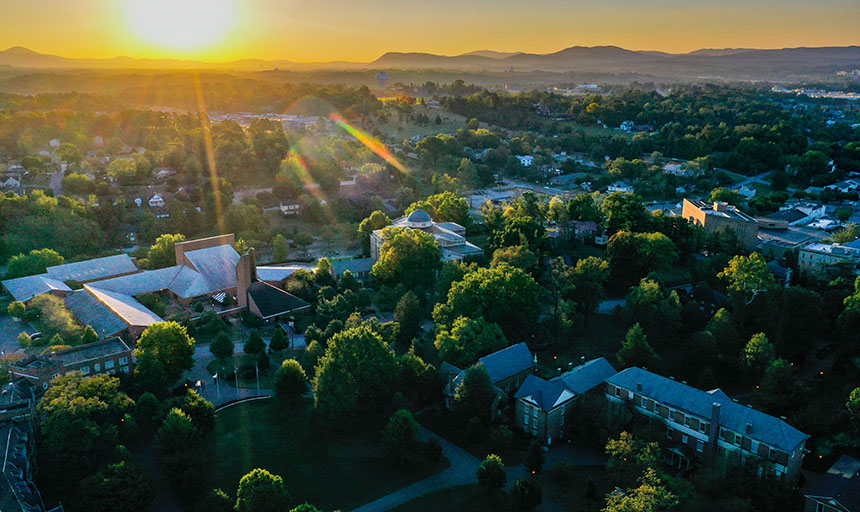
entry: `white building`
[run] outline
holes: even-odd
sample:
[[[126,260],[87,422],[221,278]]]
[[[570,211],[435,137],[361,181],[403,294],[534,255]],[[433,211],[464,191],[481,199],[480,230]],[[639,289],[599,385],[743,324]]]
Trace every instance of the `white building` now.
[[[148,203],[151,208],[162,208],[165,206],[165,202],[163,198],[159,194],[155,194],[152,198],[149,199]]]

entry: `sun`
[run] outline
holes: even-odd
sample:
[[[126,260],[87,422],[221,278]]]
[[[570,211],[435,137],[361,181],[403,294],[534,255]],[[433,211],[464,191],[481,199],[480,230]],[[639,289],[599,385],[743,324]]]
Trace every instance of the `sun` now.
[[[131,30],[139,37],[151,45],[174,51],[191,52],[207,48],[218,42],[227,35],[234,23],[236,15],[236,0],[126,0],[126,12]]]

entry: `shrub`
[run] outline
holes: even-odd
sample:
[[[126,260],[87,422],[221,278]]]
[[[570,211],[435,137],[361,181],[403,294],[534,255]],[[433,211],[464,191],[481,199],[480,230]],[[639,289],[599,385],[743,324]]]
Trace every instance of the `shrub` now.
[[[505,486],[506,478],[505,467],[500,457],[491,453],[481,463],[476,472],[479,485],[491,489],[501,489]]]

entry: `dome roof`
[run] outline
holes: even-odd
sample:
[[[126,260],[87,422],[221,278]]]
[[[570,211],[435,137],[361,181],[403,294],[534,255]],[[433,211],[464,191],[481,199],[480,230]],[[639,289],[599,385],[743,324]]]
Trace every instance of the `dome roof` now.
[[[428,223],[432,221],[431,217],[427,212],[422,209],[417,209],[409,214],[407,218],[407,222],[412,223]]]

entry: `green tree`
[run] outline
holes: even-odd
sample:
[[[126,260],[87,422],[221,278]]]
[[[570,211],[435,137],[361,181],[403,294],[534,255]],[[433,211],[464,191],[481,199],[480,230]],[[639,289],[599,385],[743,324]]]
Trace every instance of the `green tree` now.
[[[39,426],[40,470],[53,489],[73,495],[73,489],[83,477],[94,473],[99,466],[106,462],[119,440],[119,428],[125,415],[133,411],[135,404],[120,388],[120,379],[107,375],[95,375],[88,377],[74,372],[67,375],[56,377],[36,407],[36,416]]]
[[[62,183],[63,190],[69,194],[84,195],[90,194],[94,192],[95,186],[92,179],[83,174],[75,173],[70,173],[63,178]]]
[[[570,220],[601,222],[601,215],[600,211],[595,203],[593,195],[587,194],[580,194],[569,201],[567,205],[568,212]]]
[[[234,505],[235,502],[222,490],[216,488],[206,493],[201,499],[197,509],[198,512],[235,512]]]
[[[11,317],[16,318],[22,318],[26,310],[26,306],[23,302],[17,301],[12,301],[7,308],[7,312]]]
[[[738,353],[741,347],[741,339],[731,315],[725,308],[721,308],[714,315],[707,325],[706,330],[712,333],[716,340],[721,352],[726,353]]]
[[[413,203],[406,209],[405,214],[408,215],[418,209],[425,210],[435,222],[454,222],[464,227],[468,227],[470,218],[468,201],[451,191],[447,191],[442,193],[429,196],[426,200]]]
[[[179,408],[173,408],[166,415],[158,432],[162,451],[166,454],[173,454],[185,451],[197,446],[200,440],[201,434],[199,430],[194,424],[190,416]]]
[[[370,236],[373,231],[382,229],[391,224],[391,220],[382,210],[376,210],[368,217],[362,220],[358,229],[359,237],[363,250],[366,255],[370,255]]]
[[[289,348],[289,341],[284,331],[280,328],[276,328],[271,339],[269,344],[269,348],[270,352],[279,352],[288,348]]]
[[[291,498],[284,485],[283,480],[280,476],[274,475],[263,469],[258,468],[243,476],[240,480],[237,492],[236,512],[283,512],[289,509]]]
[[[407,344],[413,340],[418,334],[421,328],[421,322],[423,314],[423,310],[417,296],[410,290],[403,295],[398,302],[394,314],[394,320],[399,323],[398,340],[401,344]]]
[[[538,257],[526,247],[521,245],[502,248],[496,249],[493,253],[491,263],[491,267],[496,267],[504,263],[521,269],[532,274],[536,270],[538,263]]]
[[[196,428],[203,434],[213,430],[215,425],[215,414],[214,405],[203,397],[195,390],[189,388],[186,392],[181,408],[183,412],[187,414]]]
[[[533,510],[539,506],[542,500],[542,495],[541,490],[537,482],[534,478],[527,477],[519,480],[515,483],[511,491],[511,507],[514,512],[527,512]]]
[[[39,320],[42,325],[44,337],[49,338],[59,335],[62,338],[70,341],[78,339],[81,333],[82,329],[65,305],[62,299],[49,294],[42,294],[32,299],[30,303],[29,309],[38,312]]]
[[[177,264],[175,256],[175,244],[186,240],[185,236],[181,234],[163,234],[157,238],[155,242],[150,248],[147,255],[147,259],[149,263],[150,268],[156,269],[173,266]]]
[[[247,340],[244,345],[244,352],[247,354],[252,354],[254,355],[266,352],[266,345],[260,333],[257,329],[252,329]]]
[[[624,368],[634,366],[654,368],[657,364],[659,360],[657,355],[647,341],[646,336],[642,328],[639,324],[635,324],[628,330],[624,341],[621,348],[617,354],[617,359],[620,365]]]
[[[605,226],[610,235],[619,231],[642,232],[648,231],[651,223],[651,214],[644,206],[641,197],[632,194],[620,192],[615,192],[606,197],[599,209],[605,218]]]
[[[392,393],[392,383],[397,371],[394,354],[382,337],[367,324],[361,324],[336,333],[329,342],[324,356],[319,360],[313,382],[316,409],[326,418],[332,421],[342,422],[363,410],[374,409],[375,405],[388,399]]]
[[[601,258],[591,256],[579,260],[569,273],[569,286],[573,287],[569,297],[578,304],[579,308],[586,316],[595,312],[604,296],[604,285],[609,276],[609,263]]]
[[[493,454],[489,454],[481,463],[476,472],[477,479],[480,486],[493,490],[499,490],[505,487],[506,481],[506,475],[504,463],[498,455]]]
[[[450,330],[441,328],[437,333],[434,345],[439,352],[441,359],[463,367],[470,365],[479,359],[478,358],[506,347],[509,343],[501,329],[497,324],[487,322],[481,317],[474,319],[466,317],[458,317],[454,322]]]
[[[803,390],[802,385],[797,378],[794,365],[783,359],[777,359],[769,363],[763,378],[755,393],[756,402],[766,412],[773,415],[785,415],[797,405]]]
[[[727,281],[730,293],[741,299],[746,300],[750,299],[759,293],[774,289],[776,285],[773,275],[770,270],[764,257],[758,253],[753,253],[748,257],[739,255],[732,258],[726,268],[718,274],[718,277]]]
[[[527,470],[533,474],[538,474],[542,471],[545,460],[543,448],[540,442],[534,439],[530,443],[525,458],[525,466]]]
[[[521,269],[504,264],[494,268],[481,268],[476,271],[467,273],[462,280],[453,283],[447,297],[447,302],[436,306],[433,316],[437,324],[451,325],[456,318],[463,316],[472,318],[483,317],[487,322],[498,324],[508,338],[521,338],[534,332],[540,308],[541,289],[535,280]]]
[[[852,430],[855,432],[860,431],[860,387],[859,387],[852,390],[845,405],[850,415],[852,422]]]
[[[745,347],[744,352],[744,362],[748,367],[760,369],[767,367],[775,356],[774,348],[764,333],[758,333],[753,335]]]
[[[490,409],[495,398],[495,393],[488,372],[481,363],[467,369],[461,381],[455,390],[454,403],[455,411],[463,418],[477,418],[486,421],[490,419]]]
[[[614,476],[622,480],[625,484],[632,481],[647,468],[657,468],[660,460],[660,446],[655,442],[648,442],[625,431],[620,433],[618,439],[610,439],[605,446],[605,452],[609,459],[607,467]]]
[[[135,370],[136,375],[152,369],[155,362],[159,363],[164,375],[164,386],[169,385],[176,381],[184,371],[189,370],[193,367],[193,359],[195,340],[189,336],[185,327],[176,322],[171,321],[152,324],[146,329],[138,340],[134,353],[134,358],[139,362]],[[140,362],[144,363],[142,368]]]
[[[79,151],[76,145],[69,143],[62,143],[55,151],[55,153],[64,163],[71,164],[79,162],[81,158]]]
[[[276,394],[279,398],[290,400],[294,400],[303,395],[307,390],[307,377],[305,372],[301,365],[295,359],[285,359],[274,375],[273,387]]]
[[[629,489],[625,492],[614,492],[607,495],[606,500],[606,505],[601,512],[663,512],[671,510],[677,506],[679,502],[677,496],[663,486],[654,468],[648,468],[640,479],[639,487]]]
[[[627,231],[620,231],[610,237],[607,247],[607,257],[613,274],[622,284],[632,284],[651,271],[665,269],[678,258],[674,243],[665,235],[661,233],[635,233]]]
[[[418,449],[419,443],[417,436],[418,424],[410,411],[403,409],[399,409],[391,416],[382,433],[382,437],[384,448],[389,458],[396,464],[404,467],[414,464],[419,457]]]
[[[86,344],[93,343],[99,341],[99,337],[95,330],[91,326],[87,325],[84,329],[81,335],[81,343]]]
[[[64,258],[56,251],[48,248],[39,250],[32,250],[26,254],[19,254],[11,257],[8,262],[5,279],[10,279],[32,275],[45,273],[48,266],[54,266],[64,264]]]
[[[273,240],[272,244],[273,250],[273,260],[276,262],[281,262],[286,261],[289,257],[290,250],[288,242],[284,236],[278,233]]]
[[[94,512],[143,512],[149,510],[152,502],[156,496],[155,484],[142,469],[127,461],[122,461],[106,467],[97,473],[81,480],[77,498],[75,502],[75,508]]]
[[[235,347],[233,342],[225,331],[221,331],[216,335],[216,339],[211,342],[210,347],[210,351],[216,358],[221,359],[227,358],[233,355]]]
[[[436,272],[440,269],[441,250],[435,239],[431,234],[416,229],[396,227],[384,228],[382,234],[384,242],[380,250],[379,257],[372,270],[372,274],[382,282],[391,285],[402,283],[409,289],[413,289],[418,286],[430,287],[435,280]]]

